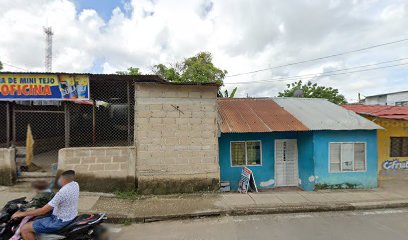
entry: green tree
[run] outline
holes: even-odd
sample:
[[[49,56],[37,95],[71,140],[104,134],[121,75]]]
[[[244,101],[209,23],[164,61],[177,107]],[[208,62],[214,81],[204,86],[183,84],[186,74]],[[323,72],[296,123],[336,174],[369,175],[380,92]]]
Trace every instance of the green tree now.
[[[343,104],[348,103],[343,95],[339,93],[338,89],[335,89],[331,87],[319,86],[315,83],[309,81],[303,85],[303,81],[298,81],[298,82],[287,84],[287,88],[283,92],[279,92],[278,95],[280,97],[295,97],[297,90],[301,90],[302,94],[304,98],[323,98],[328,100],[336,104]]]
[[[3,68],[3,65],[1,61],[0,62],[0,70],[4,69]]]
[[[237,90],[237,87],[235,87],[229,95],[229,93],[227,89],[223,92],[220,90],[218,92],[218,97],[221,98],[234,98]]]
[[[125,71],[117,71],[116,74],[123,75],[141,75],[140,69],[135,67],[130,67]]]
[[[180,70],[179,66],[172,66],[168,67],[163,64],[158,64],[153,67],[153,70],[155,74],[159,75],[165,79],[169,81],[176,82],[182,82],[181,77],[181,73],[180,75],[181,69]]]
[[[201,52],[196,55],[192,57],[184,59],[182,62],[178,62],[169,66],[163,65],[165,64],[160,64],[153,66],[153,71],[157,74],[170,81],[175,82],[207,83],[216,83],[222,85],[227,72],[214,66],[212,62],[212,54],[208,52]]]

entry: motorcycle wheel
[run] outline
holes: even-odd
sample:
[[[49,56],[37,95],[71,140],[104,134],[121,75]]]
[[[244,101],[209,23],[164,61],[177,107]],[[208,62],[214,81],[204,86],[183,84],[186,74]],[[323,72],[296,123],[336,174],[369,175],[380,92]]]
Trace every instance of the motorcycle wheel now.
[[[107,229],[103,226],[101,225],[99,225],[94,228],[94,233],[93,240],[110,240],[109,233]]]
[[[0,240],[8,240],[14,235],[5,235],[3,236],[4,235],[0,236]]]
[[[14,234],[10,232],[7,231],[3,232],[0,236],[0,240],[9,240]]]

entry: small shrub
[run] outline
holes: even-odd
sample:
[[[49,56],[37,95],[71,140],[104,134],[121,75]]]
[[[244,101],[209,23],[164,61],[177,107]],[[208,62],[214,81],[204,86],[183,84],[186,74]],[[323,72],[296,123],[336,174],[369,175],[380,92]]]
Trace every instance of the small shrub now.
[[[132,221],[128,219],[127,219],[123,221],[123,225],[126,226],[132,225]]]
[[[119,198],[124,199],[128,199],[133,200],[138,198],[141,196],[135,191],[117,191],[113,193]]]
[[[318,190],[336,189],[355,189],[359,187],[357,186],[359,185],[350,183],[336,184],[330,184],[330,185],[325,183],[319,184],[321,183],[317,183],[316,185],[315,183],[315,189]]]

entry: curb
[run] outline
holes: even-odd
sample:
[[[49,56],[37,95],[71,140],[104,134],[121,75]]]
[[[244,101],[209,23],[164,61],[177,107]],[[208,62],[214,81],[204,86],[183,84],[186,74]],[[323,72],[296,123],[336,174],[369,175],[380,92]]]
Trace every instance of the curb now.
[[[141,223],[148,223],[164,221],[179,220],[214,217],[231,216],[259,215],[268,214],[282,214],[297,213],[330,212],[353,211],[365,210],[384,209],[408,208],[408,201],[406,202],[381,202],[359,203],[343,203],[327,204],[295,206],[260,207],[242,208],[223,210],[222,209],[218,210],[192,213],[180,214],[161,215],[153,216],[135,217],[123,215],[108,214],[108,219],[104,222],[118,224]]]
[[[318,212],[341,211],[351,211],[356,209],[352,205],[348,204],[329,204],[325,205],[314,205],[292,206],[288,206],[268,207],[264,207],[244,209],[233,209],[229,215],[234,216],[250,215],[271,214],[284,214],[295,213]]]
[[[160,215],[154,216],[136,217],[121,215],[116,215],[108,214],[108,219],[104,222],[108,223],[121,224],[126,223],[124,224],[131,223],[148,223],[164,221],[179,220],[191,219],[198,218],[219,217],[228,215],[226,211],[221,210],[217,210],[215,211],[205,212],[201,212],[182,214],[178,214]]]

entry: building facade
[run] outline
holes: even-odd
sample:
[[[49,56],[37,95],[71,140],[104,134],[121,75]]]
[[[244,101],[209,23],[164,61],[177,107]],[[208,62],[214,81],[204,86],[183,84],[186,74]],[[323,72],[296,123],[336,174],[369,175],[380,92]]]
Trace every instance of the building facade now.
[[[369,105],[345,105],[344,107],[357,113],[363,116],[384,128],[378,130],[378,172],[381,180],[404,179],[408,178],[407,169],[408,171],[408,107],[389,106]]]
[[[136,175],[138,183],[138,191],[145,193],[158,193],[189,192],[215,190],[219,189],[219,173],[217,131],[217,92],[218,86],[212,85],[178,85],[141,83],[136,86],[135,101],[135,143],[137,159]]]
[[[396,92],[390,93],[367,96],[363,101],[365,105],[380,105],[401,106],[408,106],[408,91],[399,91],[401,92]]]
[[[34,165],[50,174],[53,164],[57,165],[58,172],[69,169],[76,170],[81,189],[93,191],[138,190],[142,193],[165,193],[203,191],[219,189],[219,174],[217,128],[217,98],[218,84],[175,84],[166,81],[157,76],[142,75],[138,76],[91,74],[80,74],[83,78],[88,79],[89,98],[80,100],[78,95],[73,99],[15,99],[2,92],[3,98],[0,102],[0,111],[4,111],[4,126],[0,125],[0,171],[8,173],[0,183],[10,185],[19,177],[24,177],[25,172],[20,173],[20,167],[25,164],[25,158],[18,160],[20,148],[30,152],[26,147],[27,125],[31,126],[34,143],[32,151]],[[3,79],[13,79],[14,84],[3,83],[9,89],[22,88],[20,82],[29,80],[44,89],[48,86],[41,86],[45,79],[64,81],[65,90],[65,78],[74,78],[72,89],[80,87],[76,78],[79,74],[62,74],[2,73]],[[51,91],[59,91],[62,83],[50,86]]]
[[[232,190],[237,190],[243,165],[253,171],[256,184],[259,189],[281,187],[299,187],[304,190],[311,191],[318,188],[375,188],[377,184],[377,135],[376,130],[380,127],[354,113],[322,99],[275,98],[271,99],[219,99],[220,127],[219,147],[220,175],[221,181],[229,183]]]

